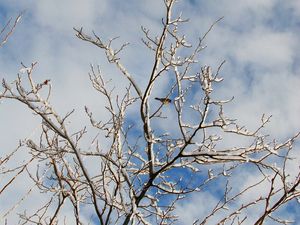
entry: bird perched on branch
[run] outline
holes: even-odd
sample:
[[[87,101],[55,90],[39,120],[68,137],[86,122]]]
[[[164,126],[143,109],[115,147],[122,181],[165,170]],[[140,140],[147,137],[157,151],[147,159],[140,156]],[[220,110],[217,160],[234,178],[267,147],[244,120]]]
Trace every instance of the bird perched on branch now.
[[[171,99],[167,98],[154,98],[157,100],[161,102],[166,105],[171,103]]]

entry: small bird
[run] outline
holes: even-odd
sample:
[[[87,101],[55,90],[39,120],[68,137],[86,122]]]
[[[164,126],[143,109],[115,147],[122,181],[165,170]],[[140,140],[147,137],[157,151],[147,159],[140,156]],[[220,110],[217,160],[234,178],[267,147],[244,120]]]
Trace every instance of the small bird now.
[[[157,100],[161,102],[166,105],[171,103],[173,101],[171,99],[167,98],[154,98]]]
[[[50,79],[48,79],[44,81],[43,84],[44,85],[48,85],[50,81]]]

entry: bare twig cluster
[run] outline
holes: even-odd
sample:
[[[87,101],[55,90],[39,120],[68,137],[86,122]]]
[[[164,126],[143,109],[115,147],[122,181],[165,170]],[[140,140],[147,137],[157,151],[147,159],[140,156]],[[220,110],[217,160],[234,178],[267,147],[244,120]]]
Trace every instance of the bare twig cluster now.
[[[22,13],[18,15],[14,22],[12,22],[12,18],[11,17],[5,25],[4,25],[0,31],[0,48],[7,42],[9,38],[13,33],[17,25],[21,18],[22,14]]]
[[[113,89],[108,85],[110,81],[105,78],[98,67],[91,66],[89,77],[94,89],[104,96],[107,101],[106,109],[111,117],[106,121],[98,121],[87,106],[85,110],[92,126],[104,134],[103,138],[110,140],[106,149],[101,148],[101,139],[97,136],[89,149],[82,149],[81,144],[82,138],[89,134],[86,128],[73,133],[68,130],[66,123],[73,111],[62,117],[49,102],[51,91],[50,79],[35,84],[33,73],[36,63],[32,63],[29,67],[23,65],[21,73],[13,83],[2,80],[3,89],[0,95],[0,99],[15,99],[28,107],[42,119],[40,137],[38,141],[28,139],[20,143],[19,147],[9,155],[1,159],[1,176],[12,174],[10,180],[0,187],[0,193],[14,186],[14,179],[22,173],[26,173],[36,188],[49,197],[47,202],[30,215],[23,212],[20,216],[22,224],[63,224],[59,220],[61,212],[66,204],[72,205],[75,224],[84,224],[87,213],[81,208],[89,207],[92,221],[101,224],[171,224],[177,222],[176,205],[189,194],[200,192],[217,180],[225,181],[224,192],[219,194],[220,200],[207,215],[196,220],[193,224],[211,224],[211,220],[218,224],[249,224],[249,219],[256,220],[255,224],[262,224],[268,219],[284,224],[289,223],[273,214],[280,207],[290,201],[299,197],[300,174],[293,178],[285,165],[294,159],[289,156],[299,133],[281,143],[271,140],[262,131],[272,117],[262,116],[260,125],[252,132],[225,115],[224,106],[233,99],[216,99],[212,94],[221,81],[220,72],[223,63],[215,70],[209,66],[199,67],[198,56],[205,47],[203,42],[218,20],[207,31],[198,41],[195,46],[189,43],[185,35],[179,35],[180,26],[189,21],[181,16],[173,17],[172,10],[175,0],[164,0],[166,15],[162,22],[162,34],[153,37],[149,29],[142,27],[144,35],[143,43],[154,54],[154,63],[147,82],[146,89],[142,90],[132,74],[126,69],[118,55],[128,43],[116,49],[112,47],[114,39],[106,41],[94,33],[92,37],[84,33],[83,28],[75,29],[77,37],[98,47],[104,51],[109,62],[115,65],[128,80],[128,85],[123,96],[112,97]],[[230,182],[237,172],[249,164],[259,176],[258,181],[243,188]],[[159,79],[164,76],[170,76],[170,82],[162,99],[168,99],[168,105],[163,100],[156,108],[153,99],[153,90],[157,87]],[[20,146],[26,146],[31,156],[29,161],[12,169],[6,168],[6,164],[12,157],[17,155]],[[174,120],[172,128],[177,135],[168,134],[169,125],[159,129],[153,129],[158,120],[162,125],[168,117],[164,113],[165,107],[172,107]],[[261,193],[257,199],[240,203],[243,196],[261,185],[268,186],[266,193]],[[134,123],[128,125],[127,109],[134,105],[139,105],[139,119]],[[228,147],[222,144],[222,135],[230,135],[232,141],[247,138],[247,144]],[[250,209],[259,206],[256,218],[248,218],[246,212]],[[37,171],[33,174],[26,166],[33,162],[37,163]],[[89,158],[100,166],[97,172],[87,162]],[[15,210],[16,206],[1,217],[5,218]],[[192,112],[196,116],[192,119],[185,115]],[[194,98],[195,93],[200,96]]]

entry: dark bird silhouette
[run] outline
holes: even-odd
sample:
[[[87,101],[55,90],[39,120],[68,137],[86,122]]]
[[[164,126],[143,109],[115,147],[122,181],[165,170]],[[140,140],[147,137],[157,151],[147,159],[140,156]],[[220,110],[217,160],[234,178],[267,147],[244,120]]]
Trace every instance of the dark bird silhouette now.
[[[171,99],[167,98],[154,98],[157,100],[161,102],[166,105],[171,103],[173,101]]]

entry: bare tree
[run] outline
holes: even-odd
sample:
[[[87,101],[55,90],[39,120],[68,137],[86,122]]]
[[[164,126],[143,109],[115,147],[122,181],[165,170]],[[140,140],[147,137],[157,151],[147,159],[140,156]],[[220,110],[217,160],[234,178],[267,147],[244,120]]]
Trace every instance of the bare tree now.
[[[272,117],[263,115],[259,126],[255,130],[251,131],[239,125],[235,119],[228,118],[224,111],[224,105],[230,103],[233,99],[217,99],[213,94],[215,89],[222,81],[220,73],[224,61],[215,69],[205,65],[199,67],[198,56],[206,46],[203,42],[211,30],[222,18],[213,23],[195,45],[190,44],[185,35],[180,35],[180,27],[189,21],[181,16],[172,16],[172,10],[175,0],[164,0],[166,14],[162,21],[161,35],[153,36],[148,28],[142,27],[144,45],[153,53],[154,59],[146,87],[142,89],[122,63],[119,53],[129,44],[124,44],[117,48],[113,47],[115,37],[106,41],[95,33],[91,36],[84,33],[83,28],[74,28],[77,37],[100,48],[106,54],[107,60],[119,70],[121,75],[127,78],[128,84],[124,95],[115,97],[107,79],[101,72],[100,67],[91,66],[89,77],[94,89],[106,98],[107,102],[106,108],[110,115],[108,121],[98,121],[86,106],[85,111],[93,128],[100,131],[103,137],[96,136],[88,149],[83,148],[82,139],[90,134],[84,125],[78,132],[73,132],[66,126],[73,111],[61,116],[49,102],[51,91],[51,84],[48,79],[38,83],[33,78],[36,62],[29,66],[23,65],[22,74],[13,82],[2,81],[3,90],[0,94],[0,99],[11,99],[16,100],[28,107],[34,114],[42,119],[40,140],[28,139],[21,141],[17,149],[10,154],[1,158],[1,176],[12,176],[5,184],[1,183],[0,194],[10,188],[14,188],[14,179],[21,174],[31,179],[33,186],[24,196],[30,195],[34,188],[49,199],[32,214],[19,213],[21,224],[62,224],[62,210],[68,203],[72,206],[75,224],[84,224],[87,216],[97,224],[174,224],[178,219],[176,208],[182,199],[191,194],[201,192],[213,183],[220,181],[225,183],[223,193],[216,196],[220,199],[207,215],[196,220],[193,224],[249,224],[249,220],[257,224],[262,224],[267,220],[285,224],[289,222],[277,216],[275,212],[283,205],[299,197],[300,193],[299,185],[300,179],[299,168],[296,176],[292,176],[286,165],[294,160],[291,156],[294,141],[298,138],[299,133],[278,144],[262,131]],[[232,183],[238,171],[249,165],[260,177],[259,181],[244,187]],[[8,167],[10,161],[18,155],[18,150],[25,146],[31,157],[25,162],[12,168]],[[165,90],[165,95],[155,99],[152,92],[159,84],[159,79],[164,76],[170,76],[170,81]],[[243,195],[259,187],[262,183],[268,190],[254,200],[241,202]],[[246,139],[245,144],[228,147],[222,144],[223,136],[229,137],[233,140]],[[128,112],[129,107],[136,108],[139,119],[130,124]],[[169,115],[164,111],[169,106],[175,118],[171,129],[167,123]],[[258,207],[256,218],[247,218],[247,210]],[[22,204],[23,197],[5,215],[1,215],[4,219],[14,212],[17,206]],[[88,162],[96,162],[100,169],[96,171]],[[35,171],[28,170],[28,165],[35,163]],[[156,123],[165,124],[164,128],[154,128]],[[108,141],[109,145],[101,145],[104,139]],[[192,113],[196,116],[192,119],[187,116]],[[200,96],[194,99],[195,92]],[[83,208],[90,209],[87,213]]]

